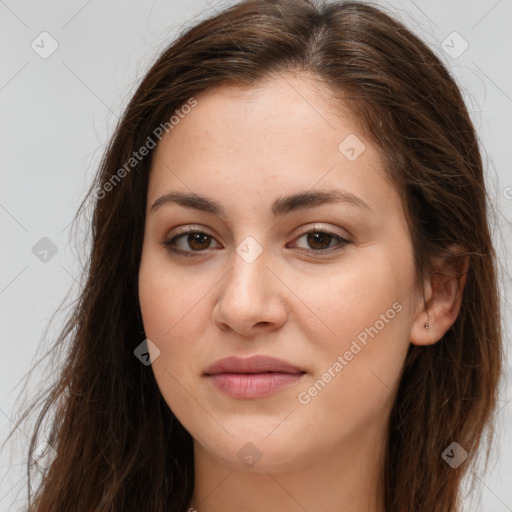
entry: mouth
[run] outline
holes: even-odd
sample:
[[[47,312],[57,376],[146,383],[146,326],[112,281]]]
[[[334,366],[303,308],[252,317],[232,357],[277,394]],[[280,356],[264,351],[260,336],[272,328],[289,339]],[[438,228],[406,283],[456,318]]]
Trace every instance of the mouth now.
[[[241,358],[234,356],[222,359],[209,366],[204,374],[217,390],[230,397],[243,399],[260,398],[277,392],[296,383],[305,375],[306,371],[281,359],[273,358],[269,356],[258,355],[247,358]]]

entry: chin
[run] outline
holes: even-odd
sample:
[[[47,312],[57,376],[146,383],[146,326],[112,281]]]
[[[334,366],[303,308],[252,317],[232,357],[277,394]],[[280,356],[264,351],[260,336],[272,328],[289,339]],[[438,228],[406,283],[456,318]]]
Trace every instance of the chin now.
[[[269,435],[271,428],[254,435],[234,435],[230,437],[226,434],[222,440],[216,439],[203,440],[200,444],[202,448],[208,452],[210,456],[232,470],[259,473],[287,471],[294,469],[303,461],[311,458],[299,448],[303,445],[294,440],[300,439],[300,436],[282,432],[277,436],[275,432]],[[307,451],[311,452],[311,445]]]

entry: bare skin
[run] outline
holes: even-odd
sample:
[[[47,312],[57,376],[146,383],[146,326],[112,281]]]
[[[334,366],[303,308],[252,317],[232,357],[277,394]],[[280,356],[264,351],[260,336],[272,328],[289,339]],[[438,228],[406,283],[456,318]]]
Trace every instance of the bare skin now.
[[[413,249],[400,197],[385,176],[378,151],[349,117],[335,114],[322,87],[306,77],[283,75],[249,90],[227,85],[196,96],[198,104],[156,147],[150,176],[144,242],[139,277],[139,297],[146,335],[161,352],[151,366],[166,402],[194,439],[195,488],[189,507],[200,512],[304,512],[383,512],[383,465],[387,424],[409,344],[426,345],[437,342],[457,319],[464,279],[436,279],[426,282],[426,308],[414,281]],[[263,354],[286,360],[306,372],[298,381],[265,397],[250,399],[233,398],[220,392],[204,374],[208,365],[228,355],[248,356]],[[276,199],[296,193],[332,190],[353,194],[360,200],[325,203],[275,216],[270,208]],[[225,210],[225,217],[170,202],[151,208],[156,200],[174,190],[210,198]],[[207,235],[198,241],[186,235],[174,241],[174,249],[199,254],[198,258],[174,253],[161,243],[182,234],[190,226]],[[364,151],[355,138],[339,146],[352,133],[365,146]],[[247,253],[258,256],[248,263]],[[326,230],[335,235],[315,235]]]

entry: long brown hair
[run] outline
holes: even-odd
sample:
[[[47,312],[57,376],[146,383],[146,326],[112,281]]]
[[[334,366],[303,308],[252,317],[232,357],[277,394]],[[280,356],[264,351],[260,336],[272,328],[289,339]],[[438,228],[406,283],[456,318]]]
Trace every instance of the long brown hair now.
[[[51,421],[47,440],[58,455],[29,501],[30,512],[93,511],[185,511],[194,487],[192,440],[162,398],[151,369],[134,357],[134,350],[145,338],[138,300],[138,283],[151,155],[125,167],[158,127],[164,125],[183,105],[203,91],[231,82],[250,86],[282,72],[304,73],[314,78],[351,109],[365,134],[380,150],[390,179],[400,190],[413,241],[418,284],[433,271],[433,257],[460,257],[449,249],[458,246],[470,259],[459,317],[440,341],[428,347],[410,346],[389,424],[385,478],[385,502],[387,512],[454,512],[460,509],[460,483],[486,441],[490,443],[502,361],[501,321],[495,253],[489,231],[488,206],[481,157],[475,131],[458,88],[444,65],[423,42],[381,9],[364,2],[315,2],[311,0],[246,0],[235,5],[182,33],[160,56],[147,73],[127,107],[104,154],[97,178],[80,209],[93,201],[92,247],[81,296],[55,346],[69,343],[66,360],[54,385],[40,398],[42,405],[30,448],[29,460],[41,439],[44,421]],[[470,456],[456,469],[442,459],[442,452],[456,441]],[[35,470],[29,462],[29,475]]]

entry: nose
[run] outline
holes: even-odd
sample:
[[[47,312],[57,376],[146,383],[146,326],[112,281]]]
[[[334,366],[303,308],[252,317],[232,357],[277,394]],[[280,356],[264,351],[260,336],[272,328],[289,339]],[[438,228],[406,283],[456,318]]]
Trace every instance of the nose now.
[[[267,266],[269,262],[265,250],[254,262],[247,262],[237,252],[233,255],[231,268],[226,277],[221,281],[216,304],[213,311],[213,321],[218,328],[223,331],[234,331],[241,335],[248,337],[278,329],[286,322],[287,314],[284,295],[286,288],[273,271]]]

